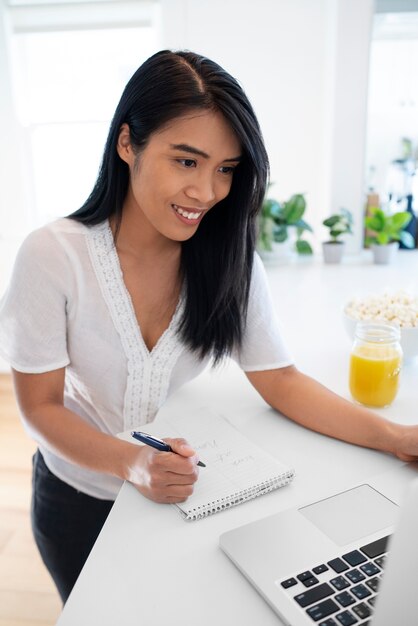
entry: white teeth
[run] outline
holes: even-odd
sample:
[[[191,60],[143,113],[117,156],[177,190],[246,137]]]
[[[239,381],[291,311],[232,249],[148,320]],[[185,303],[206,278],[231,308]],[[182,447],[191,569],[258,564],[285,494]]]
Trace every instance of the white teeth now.
[[[173,205],[173,207],[179,214],[188,219],[197,219],[200,217],[200,213],[194,213],[188,212],[181,208],[176,205]]]

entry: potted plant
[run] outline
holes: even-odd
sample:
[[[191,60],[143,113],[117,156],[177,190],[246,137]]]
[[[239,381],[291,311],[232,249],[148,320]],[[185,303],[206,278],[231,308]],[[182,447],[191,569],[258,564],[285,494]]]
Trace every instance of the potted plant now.
[[[294,248],[298,254],[309,255],[313,253],[311,245],[303,236],[304,232],[308,231],[312,232],[312,228],[302,217],[306,209],[306,202],[303,194],[294,194],[288,201],[281,203],[274,199],[266,197],[263,203],[261,211],[258,219],[258,229],[257,248],[261,255],[264,259],[285,257],[289,256],[291,249],[288,244],[294,244],[289,236],[292,229],[295,233]],[[280,254],[279,249],[284,243],[286,248],[285,252]]]
[[[378,264],[387,264],[393,259],[401,241],[406,248],[411,248],[415,247],[415,243],[414,239],[410,233],[404,230],[411,220],[411,214],[406,211],[402,211],[391,214],[386,213],[379,207],[370,207],[368,215],[365,216],[365,225],[368,230],[365,239],[366,246],[370,246],[373,253],[374,262]]]
[[[345,242],[339,239],[343,234],[352,234],[353,218],[351,212],[344,208],[341,208],[339,212],[330,216],[321,223],[329,229],[329,240],[322,243],[323,256],[325,263],[340,263],[345,249]]]

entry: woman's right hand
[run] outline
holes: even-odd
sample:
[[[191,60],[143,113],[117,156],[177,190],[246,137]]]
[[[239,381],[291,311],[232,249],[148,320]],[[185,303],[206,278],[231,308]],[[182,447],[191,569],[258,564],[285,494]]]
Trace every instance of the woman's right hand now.
[[[133,484],[144,496],[156,502],[163,503],[172,503],[185,501],[192,493],[194,484],[197,480],[199,475],[198,460],[196,453],[184,439],[169,439],[164,439],[171,447],[174,452],[161,452],[147,445],[141,446],[130,444],[136,450],[130,450],[132,454],[127,474],[127,480]]]

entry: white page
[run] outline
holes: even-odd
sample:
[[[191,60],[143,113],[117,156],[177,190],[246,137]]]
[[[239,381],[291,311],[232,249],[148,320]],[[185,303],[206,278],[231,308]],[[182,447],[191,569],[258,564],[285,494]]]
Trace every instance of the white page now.
[[[293,477],[294,471],[263,450],[242,434],[224,418],[208,409],[203,409],[191,416],[190,415],[159,419],[138,429],[158,437],[184,437],[196,451],[201,461],[205,463],[206,467],[199,468],[199,479],[195,485],[194,492],[185,502],[176,505],[184,514],[197,518],[256,496],[288,483]],[[124,439],[135,442],[129,432],[121,435]]]

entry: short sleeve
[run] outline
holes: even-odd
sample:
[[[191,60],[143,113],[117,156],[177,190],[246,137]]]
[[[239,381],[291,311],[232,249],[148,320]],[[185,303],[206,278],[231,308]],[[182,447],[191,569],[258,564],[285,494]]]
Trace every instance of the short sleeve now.
[[[53,233],[45,227],[30,234],[22,244],[17,255],[9,285],[0,303],[0,354],[16,370],[27,373],[41,373],[67,366],[70,361],[67,350],[66,315],[67,298],[66,293],[69,284],[68,265],[65,254]]]
[[[255,254],[252,274],[246,324],[241,347],[234,350],[231,356],[244,371],[259,371],[284,367],[293,364],[293,359],[283,339],[271,294],[264,266],[258,254]]]

